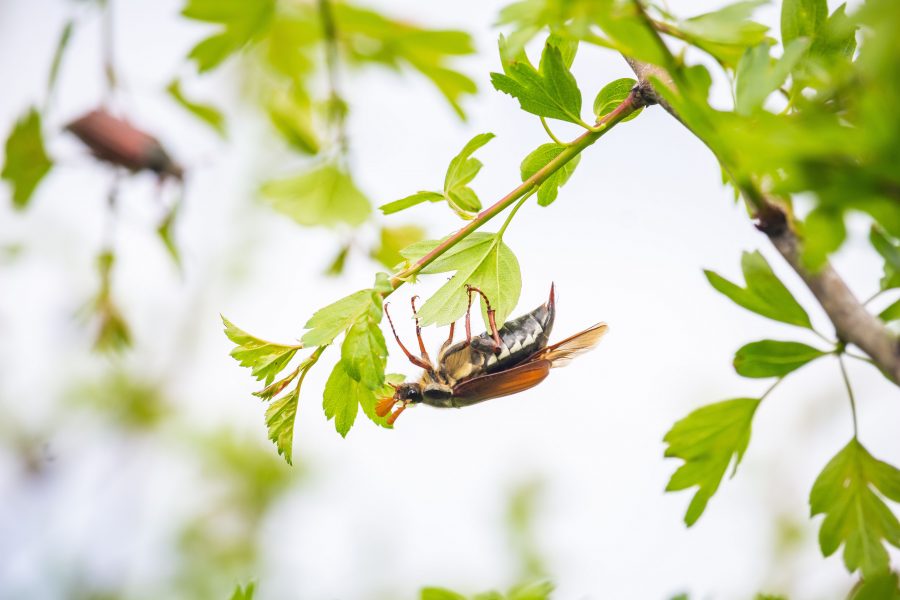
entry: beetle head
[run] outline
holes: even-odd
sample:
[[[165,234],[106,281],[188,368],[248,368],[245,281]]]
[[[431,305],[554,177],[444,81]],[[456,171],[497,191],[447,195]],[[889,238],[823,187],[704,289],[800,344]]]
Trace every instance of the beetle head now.
[[[377,402],[375,409],[376,414],[380,417],[387,417],[387,423],[392,425],[400,414],[405,410],[408,405],[422,402],[422,386],[418,383],[403,383],[399,384],[390,384],[395,390],[393,396],[383,398]]]

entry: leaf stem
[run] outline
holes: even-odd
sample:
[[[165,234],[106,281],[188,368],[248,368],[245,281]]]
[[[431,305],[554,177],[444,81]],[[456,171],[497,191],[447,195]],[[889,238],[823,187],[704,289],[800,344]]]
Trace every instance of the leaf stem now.
[[[545,131],[548,135],[556,144],[564,146],[567,145],[563,142],[553,133],[548,124],[545,117],[541,116],[540,121]]]
[[[590,129],[568,144],[560,154],[495,203],[478,214],[474,219],[445,239],[428,253],[413,264],[394,275],[390,281],[392,290],[383,294],[385,298],[392,292],[470,234],[477,230],[508,207],[533,191],[557,171],[604,135],[608,130],[645,105],[642,95],[637,90],[633,90],[614,110],[603,117],[594,128]]]
[[[880,296],[885,290],[884,291],[883,289],[876,292],[863,302],[863,306],[866,306]]]
[[[847,391],[851,408],[853,423],[854,440],[858,437],[858,423],[856,405],[855,399],[844,362],[843,358],[840,354],[837,356],[841,372]]]
[[[513,208],[509,214],[501,227],[496,234],[498,238],[502,238],[504,233],[521,206],[533,195],[537,188],[533,189],[523,196]]]
[[[777,385],[783,381],[784,377],[779,377],[760,397],[760,403],[775,389]]]

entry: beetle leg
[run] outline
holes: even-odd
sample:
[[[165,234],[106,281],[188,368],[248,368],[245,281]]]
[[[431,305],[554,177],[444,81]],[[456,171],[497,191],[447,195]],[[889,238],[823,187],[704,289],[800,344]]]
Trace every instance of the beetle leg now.
[[[407,349],[398,336],[390,315],[387,309],[389,303],[384,303],[384,312],[387,317],[393,334],[397,343],[406,356],[413,364],[430,372],[434,372],[433,366],[421,358],[415,356]]]
[[[439,355],[444,355],[443,353],[452,343],[454,335],[455,326],[455,322],[450,324],[449,334],[448,338],[441,347]],[[439,363],[441,360],[440,356],[439,357]]]
[[[467,339],[471,342],[470,327],[469,323],[472,297],[472,293],[476,292],[481,295],[485,303],[492,337],[494,344],[494,353],[498,355],[501,351],[502,343],[500,339],[498,329],[495,320],[495,311],[491,306],[490,302],[484,292],[478,288],[467,284],[466,288],[469,296],[469,309],[466,316],[467,320]]]
[[[415,323],[416,335],[420,350],[422,359],[431,365],[431,360],[428,354],[421,336],[421,329],[417,312],[415,302],[419,297],[414,295],[410,300]]]

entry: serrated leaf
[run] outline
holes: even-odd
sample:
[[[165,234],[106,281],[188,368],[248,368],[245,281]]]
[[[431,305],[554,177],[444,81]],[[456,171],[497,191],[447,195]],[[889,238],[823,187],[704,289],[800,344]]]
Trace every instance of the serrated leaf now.
[[[547,178],[538,188],[537,195],[539,206],[547,206],[555,200],[558,194],[558,189],[568,181],[580,161],[580,155],[577,155]],[[529,154],[521,163],[520,170],[522,181],[526,180],[536,173],[565,150],[566,146],[554,143],[548,143],[540,146]]]
[[[495,89],[516,98],[524,111],[540,116],[581,124],[581,94],[574,77],[569,70],[559,48],[550,44],[549,40],[545,45],[537,71],[528,61],[510,57],[507,50],[505,38],[500,35],[500,51],[503,62],[504,73],[491,73],[491,80]]]
[[[25,208],[39,183],[50,170],[53,164],[45,150],[42,134],[41,117],[37,109],[33,107],[17,121],[5,143],[5,159],[0,178],[8,181],[12,189],[13,206],[17,209]]]
[[[631,91],[637,82],[631,78],[622,78],[613,81],[605,85],[598,93],[594,101],[593,108],[595,115],[598,119],[603,116],[610,113],[629,97]],[[641,108],[620,121],[625,122],[636,117],[643,109]]]
[[[738,398],[715,403],[698,409],[676,423],[665,436],[664,441],[668,446],[664,456],[681,459],[685,461],[672,476],[665,491],[678,491],[698,486],[685,516],[685,524],[692,526],[702,514],[709,500],[716,492],[731,462],[736,470],[749,443],[752,419],[760,400],[755,398]]]
[[[200,72],[211,70],[263,32],[269,25],[275,9],[275,0],[258,0],[253,2],[210,0],[189,0],[181,14],[188,18],[223,26],[218,32],[198,43],[189,53],[189,58],[195,61]]]
[[[856,36],[857,25],[846,13],[846,4],[840,4],[829,17],[823,28],[816,33],[810,51],[811,55],[824,59],[828,62],[833,62],[839,60],[851,60],[857,47]]]
[[[434,324],[445,325],[458,320],[465,313],[467,305],[466,283],[479,288],[486,294],[496,312],[495,317],[498,328],[502,325],[515,307],[521,291],[521,275],[519,265],[515,256],[502,240],[493,234],[476,233],[469,236],[421,272],[426,273],[441,273],[455,271],[454,276],[422,305],[419,315],[422,326]],[[488,325],[486,308],[481,306],[486,328]],[[427,247],[423,244],[417,250]]]
[[[353,425],[360,406],[364,406],[364,413],[374,412],[375,395],[368,387],[351,377],[343,360],[339,360],[335,366],[326,383],[324,392],[323,405],[326,416],[329,420],[334,419],[336,429],[344,438]]]
[[[224,333],[236,346],[229,354],[239,362],[241,366],[251,368],[252,375],[261,381],[265,381],[266,386],[272,383],[276,375],[281,372],[302,345],[285,345],[266,341],[256,337],[237,327],[225,317],[221,316],[225,328]]]
[[[766,260],[759,252],[744,252],[742,256],[742,267],[747,287],[743,288],[708,270],[703,271],[711,285],[718,291],[743,308],[777,321],[812,329],[808,314],[774,273]]]
[[[270,181],[262,186],[261,193],[268,203],[276,210],[294,219],[297,223],[307,226],[315,226],[319,225],[332,227],[340,224],[359,225],[367,219],[371,211],[369,201],[361,191],[357,188],[349,174],[333,164],[325,164],[314,169],[288,178]]]
[[[265,416],[269,439],[275,444],[279,455],[283,455],[286,462],[292,466],[292,455],[293,435],[299,399],[299,388],[294,388],[284,396],[271,402],[266,411]]]
[[[401,250],[424,238],[425,232],[422,228],[414,225],[406,225],[397,227],[383,227],[380,232],[380,242],[378,247],[373,250],[371,256],[387,268],[392,269],[404,260],[400,253]]]
[[[747,116],[760,109],[768,96],[782,85],[809,47],[809,40],[802,38],[788,43],[781,58],[774,61],[769,56],[770,47],[768,42],[747,49],[737,66],[735,96],[736,113]]]
[[[339,335],[350,327],[362,316],[372,309],[375,304],[380,312],[381,308],[380,297],[371,289],[365,289],[353,293],[315,312],[304,326],[308,331],[302,337],[301,342],[307,347],[328,345]]]
[[[881,496],[900,503],[900,470],[875,458],[854,438],[828,463],[816,480],[810,494],[811,516],[825,514],[819,534],[819,542],[823,555],[827,557],[836,552],[840,546],[844,545],[843,560],[849,572],[860,570],[865,578],[888,571],[889,559],[884,542],[900,548],[900,524]]]
[[[828,353],[799,342],[768,340],[764,340],[757,342],[749,343],[740,348],[735,355],[733,364],[737,373],[745,377],[754,378],[781,377]]]
[[[176,79],[172,81],[166,89],[168,93],[178,104],[214,130],[222,137],[226,137],[225,118],[221,111],[211,105],[197,102],[187,98],[182,91],[180,81]]]
[[[396,213],[424,202],[437,202],[445,200],[445,196],[441,193],[429,191],[420,191],[395,201],[390,202],[379,207],[382,212],[386,215]]]
[[[870,231],[869,239],[872,246],[884,260],[884,275],[880,282],[881,289],[886,290],[900,287],[900,241],[892,240],[883,229],[873,225]]]
[[[407,65],[418,71],[429,80],[446,99],[461,118],[465,118],[461,105],[462,96],[474,93],[477,89],[475,83],[467,76],[448,67],[447,62],[448,57],[472,54],[475,50],[471,36],[464,32],[452,30],[428,30],[411,25],[408,21],[392,20],[377,12],[342,2],[334,4],[333,9],[337,29],[351,61],[375,63],[395,68]]]
[[[366,313],[362,315],[347,331],[341,350],[342,360],[349,375],[373,391],[378,389],[384,384],[384,372],[388,352],[384,338],[379,326],[382,314],[382,306],[372,303]]]
[[[786,46],[793,41],[799,38],[804,37],[812,39],[824,26],[828,17],[828,11],[827,0],[784,0],[782,4],[781,21],[781,31],[782,43]]]
[[[481,204],[475,193],[467,184],[473,180],[482,167],[482,162],[470,156],[476,151],[495,137],[493,133],[482,133],[473,137],[451,161],[446,172],[444,184],[444,195],[453,209],[465,216],[481,209]]]

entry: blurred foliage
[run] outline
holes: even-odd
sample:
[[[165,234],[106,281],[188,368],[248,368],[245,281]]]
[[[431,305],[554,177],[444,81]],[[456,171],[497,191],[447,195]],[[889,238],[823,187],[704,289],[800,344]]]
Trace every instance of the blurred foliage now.
[[[13,205],[19,209],[25,208],[39,183],[47,175],[53,164],[45,151],[42,133],[41,114],[32,107],[16,124],[6,142],[5,149],[5,160],[0,178],[8,181],[13,191]]]

